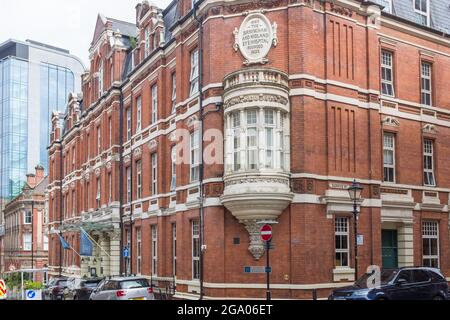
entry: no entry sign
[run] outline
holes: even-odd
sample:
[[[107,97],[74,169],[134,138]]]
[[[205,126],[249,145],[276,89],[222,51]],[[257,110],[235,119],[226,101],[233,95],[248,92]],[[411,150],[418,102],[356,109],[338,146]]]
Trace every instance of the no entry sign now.
[[[261,232],[261,236],[262,240],[267,242],[271,240],[273,235],[272,228],[270,225],[266,225],[262,227],[260,231]]]

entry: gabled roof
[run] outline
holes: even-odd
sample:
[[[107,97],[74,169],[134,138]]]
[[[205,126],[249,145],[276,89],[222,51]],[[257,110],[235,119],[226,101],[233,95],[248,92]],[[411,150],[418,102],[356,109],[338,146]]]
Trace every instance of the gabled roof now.
[[[94,45],[98,40],[105,30],[109,29],[113,32],[119,31],[123,35],[127,37],[137,37],[137,28],[135,24],[127,22],[112,18],[108,18],[101,14],[98,14],[97,20],[93,38],[91,45]],[[111,25],[110,29],[107,25],[108,21]]]

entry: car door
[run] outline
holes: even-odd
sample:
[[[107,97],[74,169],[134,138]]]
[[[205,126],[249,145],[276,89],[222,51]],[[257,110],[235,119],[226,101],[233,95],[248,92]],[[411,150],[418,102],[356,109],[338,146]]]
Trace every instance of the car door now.
[[[413,292],[415,300],[432,300],[434,297],[433,287],[430,274],[425,270],[416,269],[418,270],[413,270],[414,287]]]
[[[402,270],[397,277],[394,283],[394,285],[389,291],[389,299],[394,300],[413,300],[414,296],[414,284],[413,279],[412,270]],[[400,284],[401,280],[405,281]]]
[[[92,296],[93,300],[103,300],[102,297],[104,294],[104,288],[107,281],[105,280],[103,281],[102,281],[94,292]]]

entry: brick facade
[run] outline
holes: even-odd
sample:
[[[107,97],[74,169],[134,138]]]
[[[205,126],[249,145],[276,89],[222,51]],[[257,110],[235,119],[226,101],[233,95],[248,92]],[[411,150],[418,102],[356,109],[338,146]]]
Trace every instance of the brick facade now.
[[[346,189],[355,178],[364,186],[358,230],[365,240],[359,251],[359,273],[370,265],[382,265],[382,230],[395,230],[397,238],[397,265],[402,266],[423,265],[422,222],[438,222],[439,268],[450,278],[449,243],[449,205],[450,183],[446,160],[449,156],[450,94],[447,90],[450,48],[450,40],[429,31],[403,23],[380,13],[379,7],[357,1],[280,1],[218,5],[205,1],[200,4],[198,15],[203,18],[203,132],[216,128],[226,137],[227,122],[234,108],[246,108],[243,101],[233,104],[231,97],[274,93],[279,99],[269,103],[287,122],[279,133],[288,143],[283,158],[275,156],[278,171],[235,172],[222,163],[204,166],[205,237],[204,274],[206,297],[233,298],[264,298],[265,275],[244,275],[244,266],[264,266],[264,259],[257,261],[260,244],[249,237],[256,222],[275,216],[272,284],[275,298],[310,298],[313,288],[324,298],[333,288],[354,280],[353,251],[348,249],[348,267],[336,266],[336,217],[348,217],[349,249],[354,247],[352,206]],[[113,29],[114,20],[99,16],[91,49],[91,70],[83,76],[83,96],[72,96],[65,117],[55,114],[49,157],[50,170],[49,197],[50,224],[54,231],[50,239],[50,264],[54,273],[75,274],[88,274],[92,268],[104,275],[120,273],[120,241],[126,246],[130,234],[132,250],[130,272],[137,274],[139,251],[141,274],[161,283],[174,278],[172,225],[176,224],[177,298],[197,298],[199,293],[199,282],[193,279],[193,247],[192,224],[199,219],[199,184],[191,181],[190,162],[176,165],[176,190],[172,190],[171,148],[178,144],[174,133],[183,129],[194,133],[196,120],[201,119],[198,94],[191,94],[192,53],[199,48],[198,28],[187,0],[174,2],[163,12],[145,2],[136,7],[139,35],[136,40]],[[261,13],[272,23],[276,22],[278,42],[269,51],[267,64],[244,66],[241,52],[234,50],[234,31],[245,19],[245,12]],[[109,256],[97,248],[96,257],[64,258],[55,231],[60,229],[75,248],[79,248],[79,228],[72,226],[82,226],[107,249]],[[395,183],[384,182],[383,136],[386,132],[395,134]],[[394,97],[381,93],[381,50],[392,52]],[[421,104],[421,61],[432,63],[432,107]],[[424,142],[427,138],[433,141],[433,164],[436,186],[424,186]],[[152,270],[152,226],[157,226],[157,271]],[[253,179],[274,185],[274,190],[264,189],[267,197],[259,196]],[[245,83],[244,77],[252,71],[268,80]],[[157,159],[157,190],[154,194],[152,159],[154,153]],[[157,85],[157,118],[152,117],[153,105],[152,88]],[[252,190],[247,204],[233,190]],[[172,114],[173,78],[176,74],[176,112]],[[127,199],[127,170],[131,172],[131,199]],[[242,84],[227,82],[235,71]],[[258,208],[248,221],[241,214],[250,214],[252,207]],[[181,18],[166,26],[171,15]],[[290,191],[283,190],[286,173]],[[131,122],[131,140],[128,135],[127,124]],[[208,139],[204,144],[205,150],[213,143]],[[138,250],[138,229],[141,235],[141,246]],[[289,98],[287,104],[282,103],[284,93]],[[268,196],[273,202],[261,204]],[[124,231],[120,240],[121,218]],[[64,121],[64,132],[58,123]],[[230,152],[225,142],[224,153]]]

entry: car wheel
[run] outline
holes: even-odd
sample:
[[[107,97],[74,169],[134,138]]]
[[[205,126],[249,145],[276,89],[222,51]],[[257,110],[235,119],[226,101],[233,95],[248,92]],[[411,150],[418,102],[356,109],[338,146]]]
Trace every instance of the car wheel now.
[[[439,296],[436,296],[432,299],[435,301],[440,301],[444,300],[442,296],[438,295]]]

